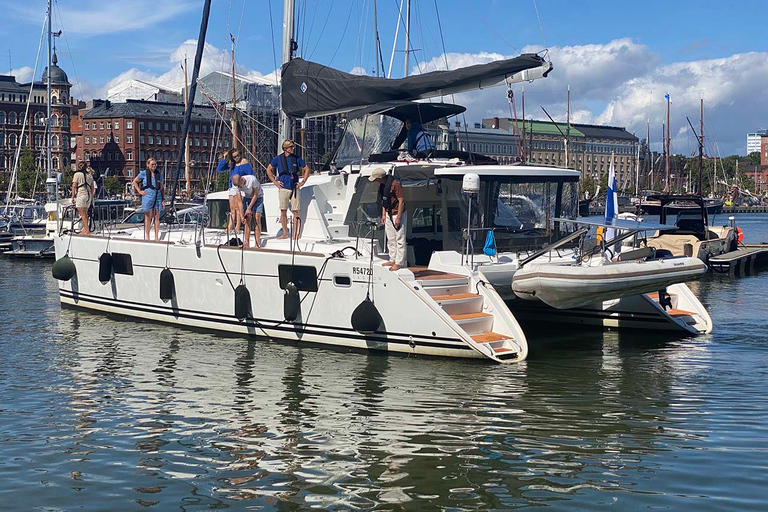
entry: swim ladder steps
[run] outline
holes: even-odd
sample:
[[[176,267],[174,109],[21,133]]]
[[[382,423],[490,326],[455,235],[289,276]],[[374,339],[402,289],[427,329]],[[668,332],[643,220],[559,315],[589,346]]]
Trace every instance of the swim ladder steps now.
[[[451,315],[451,317],[468,335],[483,334],[490,332],[493,327],[493,315],[486,313],[479,312],[477,313],[472,313],[455,315]]]
[[[490,348],[493,352],[493,357],[500,361],[517,359],[519,355],[513,337],[499,333],[493,332],[494,322],[494,315],[483,312],[485,298],[480,294],[472,293],[469,277],[433,270],[423,267],[411,267],[410,270],[420,285],[435,301],[472,339],[477,344]]]
[[[481,312],[483,308],[484,300],[481,295],[473,293],[459,293],[455,294],[440,295],[431,297],[449,314],[452,315]]]

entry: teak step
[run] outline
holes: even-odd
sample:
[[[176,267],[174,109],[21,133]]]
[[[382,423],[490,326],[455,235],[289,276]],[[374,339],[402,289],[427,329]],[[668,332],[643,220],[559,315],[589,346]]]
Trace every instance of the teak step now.
[[[436,301],[440,301],[453,300],[466,299],[480,297],[480,294],[470,293],[458,293],[456,294],[434,296],[431,297]]]
[[[410,268],[411,272],[413,273],[416,280],[428,280],[451,279],[466,279],[466,276],[450,273],[427,269],[423,270],[415,270],[412,268]]]
[[[499,341],[510,340],[514,339],[510,336],[509,336],[493,332],[489,332],[487,333],[472,335],[471,338],[477,343],[490,343]]]
[[[646,293],[646,296],[652,300],[658,300],[659,298],[659,293],[657,292],[653,292],[649,293]],[[678,295],[673,293],[671,293],[666,294],[671,297],[675,297]]]
[[[458,322],[464,320],[468,320],[484,318],[493,316],[491,314],[479,312],[480,313],[470,313],[468,314],[450,315],[453,320]]]
[[[666,313],[670,316],[675,317],[690,316],[694,316],[697,314],[694,312],[692,312],[680,309],[669,309],[671,310],[666,310]]]

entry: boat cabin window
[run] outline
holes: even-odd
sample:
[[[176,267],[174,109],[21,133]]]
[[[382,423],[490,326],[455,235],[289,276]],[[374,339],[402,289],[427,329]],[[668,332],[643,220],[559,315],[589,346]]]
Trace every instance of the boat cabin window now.
[[[368,160],[370,155],[390,151],[394,142],[401,131],[404,123],[390,116],[380,115],[369,115],[348,121],[334,159],[335,164],[339,167]]]
[[[578,215],[578,183],[575,178],[482,175],[480,193],[470,197],[462,192],[462,175],[433,177],[429,179],[402,180],[408,218],[408,243],[413,249],[416,264],[427,264],[432,252],[438,250],[463,250],[466,244],[463,233],[469,223],[475,252],[482,252],[489,229],[493,230],[497,250],[501,252],[538,249],[561,238],[574,229],[572,224],[564,225],[554,222],[555,217],[574,218]],[[349,231],[352,236],[370,237],[370,228],[365,222],[379,222],[381,215],[381,205],[379,199],[379,184],[363,178],[358,180],[345,223],[350,226]],[[384,230],[378,229],[376,233],[380,248],[384,248]],[[471,218],[466,214],[471,200]]]

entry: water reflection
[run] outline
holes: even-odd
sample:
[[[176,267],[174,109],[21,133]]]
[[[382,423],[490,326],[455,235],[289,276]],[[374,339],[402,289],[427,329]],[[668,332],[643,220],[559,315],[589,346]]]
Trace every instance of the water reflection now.
[[[245,508],[270,510],[425,509],[481,510],[540,505],[588,509],[615,503],[624,508],[675,507],[684,495],[687,504],[701,510],[731,498],[739,509],[761,509],[763,492],[759,476],[767,471],[761,440],[765,438],[768,403],[761,385],[768,373],[764,360],[765,326],[757,317],[744,320],[755,329],[732,336],[721,320],[735,314],[711,306],[733,294],[713,279],[697,283],[713,312],[716,329],[711,337],[663,337],[641,333],[578,330],[545,332],[533,341],[532,358],[521,364],[498,366],[481,362],[369,354],[244,338],[228,338],[65,310],[36,334],[22,329],[37,317],[25,311],[8,321],[14,328],[0,341],[5,357],[0,365],[0,464],[6,476],[7,496],[34,507],[68,509],[76,502],[83,510]],[[758,297],[745,280],[736,293]]]

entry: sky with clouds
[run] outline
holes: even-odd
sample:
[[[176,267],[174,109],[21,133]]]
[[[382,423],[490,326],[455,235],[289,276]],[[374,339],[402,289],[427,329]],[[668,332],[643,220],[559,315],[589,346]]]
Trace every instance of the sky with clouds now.
[[[412,0],[411,21],[412,48],[410,72],[415,73],[479,63],[547,49],[555,69],[548,78],[525,85],[526,114],[544,120],[543,106],[557,120],[565,120],[567,89],[571,90],[571,113],[573,121],[623,126],[643,138],[650,121],[652,146],[658,147],[665,115],[665,92],[672,97],[672,151],[688,154],[696,150],[696,140],[687,127],[686,115],[698,127],[699,99],[704,97],[707,152],[713,154],[715,142],[720,154],[746,153],[745,134],[768,125],[768,51],[764,30],[768,12],[768,1],[650,0],[641,3],[600,0],[569,1],[565,0]],[[127,78],[137,78],[176,88],[184,82],[180,64],[186,55],[193,60],[203,0],[58,0],[54,2],[54,30],[63,29],[65,34],[58,43],[59,62],[75,84],[73,95],[86,99],[105,97],[107,88]],[[202,73],[228,69],[231,32],[237,39],[237,71],[242,74],[273,79],[280,57],[283,3],[278,0],[213,0]],[[296,0],[299,55],[347,71],[375,74],[373,23],[373,0]],[[12,72],[22,81],[32,76],[47,0],[0,0],[6,22],[0,25],[0,72]],[[496,115],[511,116],[505,89],[497,88],[458,95],[456,101],[468,107],[467,120],[471,122]],[[378,0],[378,21],[385,69],[389,68],[398,17],[399,0]],[[403,20],[391,75],[403,76]],[[517,99],[522,86],[514,87]]]

